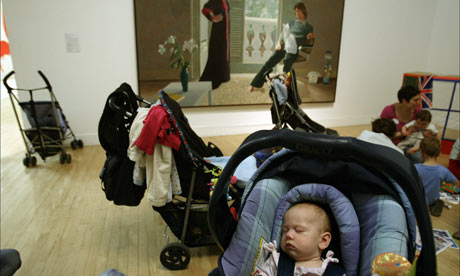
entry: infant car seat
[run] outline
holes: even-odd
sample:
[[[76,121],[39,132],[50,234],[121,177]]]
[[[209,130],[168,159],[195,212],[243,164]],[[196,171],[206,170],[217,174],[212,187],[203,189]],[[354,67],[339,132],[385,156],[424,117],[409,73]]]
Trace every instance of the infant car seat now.
[[[410,162],[397,152],[383,146],[372,144],[349,137],[340,137],[309,133],[303,133],[285,129],[257,132],[248,137],[233,155],[221,175],[210,200],[208,217],[210,228],[217,242],[224,250],[218,261],[218,269],[213,271],[213,275],[250,275],[254,265],[261,238],[268,241],[279,240],[282,217],[288,207],[284,201],[292,204],[299,200],[311,200],[329,204],[339,227],[341,250],[341,261],[348,275],[371,275],[371,264],[376,255],[387,252],[392,252],[405,257],[412,263],[415,258],[415,224],[416,218],[419,226],[423,247],[417,262],[416,275],[436,275],[436,264],[432,228],[422,187],[416,172]],[[228,209],[226,194],[229,178],[240,161],[259,149],[281,146],[287,148],[275,154],[263,163],[251,178],[245,189],[238,212],[238,222],[234,219]],[[354,208],[333,207],[336,203],[333,198],[350,201]],[[341,192],[337,193],[319,192],[334,189]],[[356,213],[358,223],[353,219],[352,208]],[[340,215],[333,210],[348,211]],[[305,189],[308,193],[298,193]],[[339,193],[344,196],[331,196]]]

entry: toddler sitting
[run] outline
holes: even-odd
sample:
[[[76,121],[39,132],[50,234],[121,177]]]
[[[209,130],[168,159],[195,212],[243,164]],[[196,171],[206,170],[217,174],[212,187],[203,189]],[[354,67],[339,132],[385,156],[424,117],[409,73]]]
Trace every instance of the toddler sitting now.
[[[264,246],[264,251],[270,251],[270,255],[258,269],[254,275],[268,275],[273,276],[277,275],[279,259],[281,254],[285,254],[295,262],[294,275],[322,275],[331,264],[338,263],[338,259],[332,257],[334,252],[328,251],[325,259],[321,258],[322,251],[328,247],[331,240],[331,225],[330,220],[325,210],[313,203],[299,203],[289,208],[284,217],[281,241],[281,253],[276,251],[276,240]],[[344,275],[343,268],[335,264],[333,268],[334,272],[339,271],[339,275]]]
[[[431,122],[432,117],[430,111],[426,110],[422,110],[416,115],[416,119],[409,122],[402,127],[402,135],[406,137],[403,141],[399,142],[397,146],[404,151],[405,155],[414,163],[420,163],[423,161],[421,155],[419,151],[420,142],[424,137],[429,136],[438,136],[438,131],[435,126]]]
[[[424,162],[421,164],[415,164],[415,167],[419,175],[424,188],[427,202],[432,215],[438,217],[441,215],[443,206],[444,205],[440,197],[440,187],[442,182],[457,184],[458,182],[457,178],[446,168],[438,164],[437,159],[441,150],[441,141],[435,137],[425,137],[421,142],[420,146]]]

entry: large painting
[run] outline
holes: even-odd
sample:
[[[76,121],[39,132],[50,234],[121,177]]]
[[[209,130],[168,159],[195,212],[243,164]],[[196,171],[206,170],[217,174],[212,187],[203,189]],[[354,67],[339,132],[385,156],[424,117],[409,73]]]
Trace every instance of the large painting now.
[[[307,11],[306,21],[313,27],[314,39],[308,40],[306,50],[300,53],[293,66],[296,74],[298,91],[303,103],[322,103],[335,101],[344,0],[302,0],[235,0],[221,1],[228,3],[228,39],[230,71],[230,79],[213,88],[210,81],[199,81],[208,61],[208,54],[213,51],[210,47],[210,40],[213,24],[201,11],[210,0],[134,0],[135,8],[137,55],[139,90],[141,96],[148,99],[153,99],[159,90],[164,90],[180,103],[183,107],[261,104],[271,104],[268,85],[264,84],[261,89],[256,89],[252,92],[247,91],[252,79],[276,50],[276,44],[282,34],[283,25],[296,19],[295,4],[301,2],[305,4]],[[189,83],[187,92],[183,92],[180,80],[180,68],[170,68],[170,52],[160,53],[159,48],[173,35],[179,48],[192,39],[196,42],[197,46],[191,53],[184,51],[184,58],[188,63]],[[282,63],[274,67],[274,72],[282,72],[283,67]]]

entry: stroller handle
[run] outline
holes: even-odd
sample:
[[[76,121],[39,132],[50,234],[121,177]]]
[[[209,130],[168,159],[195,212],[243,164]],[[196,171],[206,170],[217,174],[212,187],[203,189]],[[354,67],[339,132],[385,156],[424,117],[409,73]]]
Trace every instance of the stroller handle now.
[[[8,84],[7,81],[11,76],[15,74],[15,71],[14,70],[10,72],[4,77],[3,82],[4,85],[7,89],[9,93],[13,90],[12,89]]]
[[[15,72],[14,70],[10,72],[4,77],[3,82],[4,85],[7,89],[10,94],[13,89],[20,90],[31,91],[44,89],[45,88],[51,91],[52,89],[52,87],[49,81],[41,70],[36,71],[38,72],[38,73],[46,84],[46,87],[42,88],[32,89],[25,89],[13,88],[10,86],[9,86],[7,82],[10,77],[15,74]]]
[[[237,224],[228,208],[226,195],[231,176],[241,161],[259,150],[280,146],[319,158],[341,159],[350,161],[385,172],[400,185],[409,199],[416,216],[423,245],[421,253],[417,262],[417,275],[436,275],[436,264],[429,260],[435,260],[435,251],[431,220],[427,211],[425,196],[417,173],[409,160],[399,153],[386,147],[364,142],[351,137],[339,137],[313,133],[304,133],[283,129],[281,130],[264,130],[256,132],[247,137],[230,159],[221,174],[215,187],[209,203],[208,220],[209,227],[218,245],[223,249],[227,248],[236,229]]]
[[[126,112],[125,107],[127,107],[126,103],[129,99],[129,94],[125,91],[121,91],[121,95],[112,95],[108,100],[109,107],[113,110],[118,111],[121,109],[123,110],[128,118],[131,118],[135,112],[134,110],[127,111]],[[150,106],[152,103],[137,95],[135,95],[136,100]],[[117,104],[117,101],[122,103],[125,106],[121,107],[121,106]]]
[[[273,71],[273,69],[271,69],[266,72],[265,71],[264,77],[266,81],[267,82],[271,82],[276,78],[284,74],[282,73],[280,73],[273,76],[270,76],[270,75]]]
[[[109,96],[108,103],[109,107],[113,110],[115,111],[119,111],[120,110],[124,111],[126,116],[129,118],[131,118],[133,116],[134,112],[134,110],[132,110],[128,111],[124,109],[129,109],[129,106],[127,104],[129,97],[128,93],[122,90],[120,95],[114,95],[110,97]],[[122,107],[116,103],[117,101],[121,102],[123,105],[123,107]],[[122,95],[123,97],[120,96]]]
[[[52,89],[52,87],[50,83],[47,78],[41,70],[36,71],[38,72],[38,73],[44,81],[46,83],[46,87],[50,90]]]

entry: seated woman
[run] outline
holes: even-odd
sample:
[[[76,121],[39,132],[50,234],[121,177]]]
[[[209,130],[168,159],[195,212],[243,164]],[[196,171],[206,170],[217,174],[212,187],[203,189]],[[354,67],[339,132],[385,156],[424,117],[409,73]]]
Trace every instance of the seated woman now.
[[[286,73],[290,71],[294,62],[298,56],[298,52],[294,54],[286,52],[283,39],[281,37],[276,47],[276,50],[273,54],[267,61],[253,79],[249,88],[249,91],[252,92],[255,87],[258,88],[262,87],[264,83],[264,74],[284,59],[284,63],[283,72]],[[307,15],[307,11],[305,6],[301,1],[294,6],[295,11],[297,20],[294,20],[289,23],[290,31],[294,36],[297,45],[301,45],[305,44],[306,40],[314,38],[315,36],[313,32],[313,26],[306,22]]]
[[[383,109],[380,115],[380,118],[386,118],[391,119],[396,122],[397,131],[395,135],[392,140],[395,144],[399,143],[404,137],[401,130],[404,125],[410,121],[415,120],[416,115],[421,109],[421,97],[420,92],[417,88],[410,86],[406,86],[401,88],[398,92],[398,102],[387,106]]]

